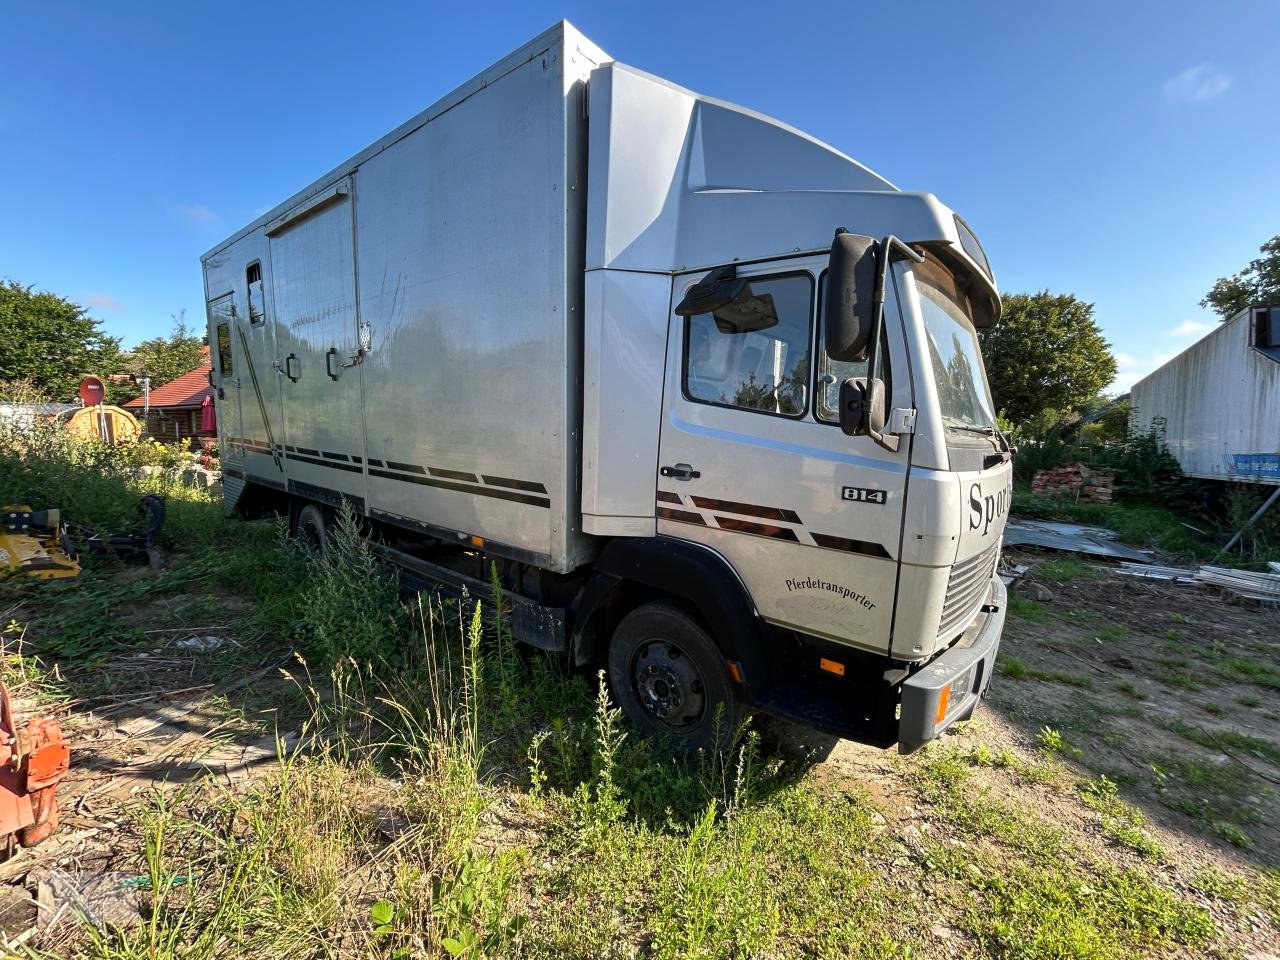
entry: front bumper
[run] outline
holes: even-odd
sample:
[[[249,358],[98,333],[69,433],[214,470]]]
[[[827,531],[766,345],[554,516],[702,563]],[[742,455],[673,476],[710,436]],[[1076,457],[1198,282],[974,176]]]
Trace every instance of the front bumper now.
[[[908,752],[937,737],[953,723],[971,715],[979,699],[985,695],[993,673],[1007,608],[1007,591],[1002,581],[996,575],[986,602],[973,622],[958,641],[907,679],[902,685],[898,738],[900,752]]]

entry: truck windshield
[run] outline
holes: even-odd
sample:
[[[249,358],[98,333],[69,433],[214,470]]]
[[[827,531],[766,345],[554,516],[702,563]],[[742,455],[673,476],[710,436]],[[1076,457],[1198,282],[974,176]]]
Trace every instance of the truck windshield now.
[[[992,434],[996,428],[996,419],[967,299],[958,289],[951,272],[931,255],[915,269],[923,321],[944,425],[948,433]]]

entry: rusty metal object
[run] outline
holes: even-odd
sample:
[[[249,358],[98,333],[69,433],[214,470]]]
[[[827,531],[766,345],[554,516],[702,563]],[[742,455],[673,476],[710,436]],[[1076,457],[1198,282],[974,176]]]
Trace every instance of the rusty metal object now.
[[[58,828],[59,811],[56,788],[69,769],[69,748],[62,736],[60,725],[52,719],[31,718],[21,727],[16,723],[8,688],[0,683],[0,843],[7,854],[12,854],[18,844],[29,847],[42,842]]]

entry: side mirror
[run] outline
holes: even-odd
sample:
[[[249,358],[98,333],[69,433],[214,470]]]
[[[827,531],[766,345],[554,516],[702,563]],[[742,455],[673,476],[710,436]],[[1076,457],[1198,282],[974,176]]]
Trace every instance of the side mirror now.
[[[840,426],[845,435],[881,437],[886,420],[885,386],[883,380],[876,378],[848,378],[842,382],[840,390]]]
[[[880,245],[873,238],[837,231],[831,247],[825,304],[824,328],[826,352],[832,360],[844,362],[860,362],[866,359],[876,315],[875,296]]]

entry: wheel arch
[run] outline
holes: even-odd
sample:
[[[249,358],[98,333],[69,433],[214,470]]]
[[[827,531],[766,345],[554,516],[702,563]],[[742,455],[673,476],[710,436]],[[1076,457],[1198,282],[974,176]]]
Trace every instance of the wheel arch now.
[[[765,675],[762,644],[763,630],[752,601],[737,573],[722,555],[703,545],[662,537],[652,538],[616,539],[607,544],[595,564],[595,572],[578,597],[574,607],[570,639],[573,660],[579,667],[600,659],[618,622],[632,609],[647,601],[666,598],[681,601],[700,619],[725,659],[739,663],[748,700],[753,687],[760,685]]]

